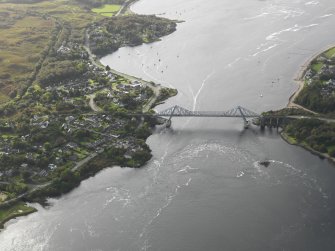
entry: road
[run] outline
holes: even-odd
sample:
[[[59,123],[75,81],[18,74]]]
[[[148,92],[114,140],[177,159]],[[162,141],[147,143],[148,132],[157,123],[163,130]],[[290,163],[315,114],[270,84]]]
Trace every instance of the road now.
[[[115,75],[117,75],[125,78],[131,81],[136,81],[140,82],[143,86],[151,88],[153,92],[153,95],[143,107],[142,110],[144,112],[148,112],[154,104],[156,101],[162,88],[160,85],[157,85],[152,82],[147,81],[140,78],[123,73],[113,69],[109,70]],[[89,37],[88,30],[86,30],[85,37],[85,43],[84,48],[87,52],[89,56],[89,58],[92,64],[93,65],[99,68],[104,69],[105,69],[105,66],[100,63],[101,62],[97,60],[95,55],[91,52],[89,44]],[[96,112],[102,111],[100,110],[102,109],[95,105],[94,100],[92,100],[92,94],[90,97],[90,107]]]
[[[94,100],[95,96],[95,94],[95,93],[88,96],[90,100],[89,101],[89,105],[94,112],[100,112],[103,110],[98,106],[97,106]]]
[[[300,93],[303,89],[304,85],[304,81],[302,80],[296,80],[299,86],[298,90],[290,97],[289,102],[287,105],[287,108],[296,108],[301,109],[305,111],[309,112],[313,114],[319,114],[302,106],[294,102]]]
[[[5,206],[15,202],[28,195],[51,184],[53,182],[51,181],[47,182],[46,183],[34,186],[33,188],[26,192],[22,194],[21,194],[14,198],[6,201],[0,204],[0,208],[1,206]]]
[[[96,157],[99,153],[104,152],[102,151],[98,151],[100,152],[96,152],[89,155],[89,156],[82,160],[77,163],[77,164],[70,170],[74,172],[75,171],[82,166],[87,163],[92,159]]]
[[[335,119],[322,117],[305,116],[287,116],[288,118],[299,119],[316,119],[328,122],[329,123],[335,123]]]

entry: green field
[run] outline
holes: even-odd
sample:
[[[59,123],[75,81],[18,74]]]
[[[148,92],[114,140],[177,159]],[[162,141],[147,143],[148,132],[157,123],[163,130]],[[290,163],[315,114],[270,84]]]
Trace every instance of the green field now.
[[[24,85],[29,83],[28,79],[31,77],[38,63],[42,63],[44,59],[42,55],[48,54],[49,46],[54,41],[54,50],[57,50],[64,41],[75,40],[75,42],[82,41],[84,35],[85,27],[93,21],[104,18],[100,15],[86,10],[74,3],[63,0],[55,0],[53,1],[44,1],[31,4],[21,4],[3,3],[0,1],[0,95],[0,104],[7,102],[10,98],[14,98],[18,90]],[[113,11],[121,7],[109,8]],[[54,39],[53,34],[57,36]]]
[[[4,222],[19,216],[23,216],[34,212],[37,210],[35,208],[27,206],[26,204],[22,202],[18,202],[18,203],[8,208],[1,208],[0,211],[0,228],[4,228],[3,227]]]
[[[335,47],[333,48],[332,48],[325,52],[325,54],[327,58],[331,58],[335,56]]]
[[[318,62],[312,65],[312,69],[316,72],[320,72],[320,71],[324,64],[322,62]]]
[[[51,34],[55,24],[53,20],[47,20],[42,17],[25,14],[17,9],[13,10],[6,6],[9,5],[1,5],[8,16],[6,19],[2,17],[3,25],[0,29],[0,40],[1,48],[5,48],[5,50],[0,50],[0,79],[4,81],[6,84],[0,86],[0,104],[7,100],[9,95],[18,88],[19,82],[18,80],[26,79],[30,76],[34,69],[36,64],[40,59],[40,54],[47,46],[49,42]]]
[[[96,13],[100,14],[104,16],[110,17],[115,15],[121,8],[121,5],[115,5],[107,4],[102,7],[98,8],[93,8],[92,11]]]

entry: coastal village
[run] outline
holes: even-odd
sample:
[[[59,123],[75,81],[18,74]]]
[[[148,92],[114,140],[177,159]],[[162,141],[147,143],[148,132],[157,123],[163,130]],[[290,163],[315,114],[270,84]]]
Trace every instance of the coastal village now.
[[[0,34],[11,52],[6,58],[0,58],[0,66],[5,69],[0,76],[0,214],[3,210],[5,216],[0,218],[0,225],[12,217],[34,211],[31,207],[26,206],[25,202],[45,202],[46,198],[58,196],[69,191],[80,184],[81,180],[93,175],[107,166],[117,165],[138,168],[145,164],[151,157],[151,152],[145,140],[151,135],[152,129],[158,122],[151,116],[138,116],[143,113],[155,113],[151,109],[168,98],[177,94],[176,90],[164,87],[121,73],[101,64],[97,56],[105,55],[111,53],[124,46],[131,46],[158,41],[160,37],[170,34],[176,30],[176,21],[154,16],[132,15],[127,8],[132,1],[126,1],[110,14],[115,18],[106,18],[90,10],[89,6],[72,5],[71,19],[69,20],[69,9],[63,7],[61,0],[56,0],[58,12],[54,14],[55,6],[49,3],[35,3],[30,6],[17,5],[15,10],[9,3],[1,3],[4,10],[0,15]],[[313,60],[304,78],[306,86],[295,101],[302,106],[322,114],[334,114],[335,72],[335,49],[330,49]],[[334,128],[324,121],[300,120],[289,124],[283,130],[294,144],[301,143],[328,156],[335,157],[335,149],[333,140]],[[16,51],[25,56],[21,61],[9,65],[3,64],[14,56]],[[7,31],[8,27],[14,35],[19,33],[26,34],[22,41],[16,41]],[[30,33],[20,27],[28,21]],[[19,46],[29,43],[31,51]],[[305,133],[314,131],[314,136]],[[33,48],[36,43],[39,47]],[[40,29],[44,35],[39,34]]]
[[[3,9],[7,11],[0,15],[8,15],[6,28],[13,26],[23,18],[41,21],[39,25],[45,25],[45,20],[49,20],[50,26],[42,32],[50,32],[45,48],[29,75],[23,77],[18,73],[21,85],[7,94],[11,99],[4,98],[5,102],[1,103],[0,118],[0,214],[4,209],[4,216],[0,216],[0,225],[11,217],[35,210],[24,205],[22,201],[43,201],[50,196],[57,196],[69,191],[80,183],[80,181],[108,166],[116,165],[138,168],[151,158],[151,151],[145,142],[156,122],[154,118],[131,115],[151,112],[153,106],[176,94],[174,90],[116,72],[108,66],[103,66],[91,51],[91,46],[104,48],[106,54],[126,45],[134,46],[134,41],[129,41],[125,38],[137,36],[137,44],[153,42],[162,36],[175,31],[176,22],[153,16],[130,15],[132,17],[118,17],[119,26],[126,25],[128,30],[119,29],[120,35],[114,34],[117,38],[117,43],[112,39],[109,44],[97,44],[108,40],[110,36],[107,30],[112,20],[90,11],[86,11],[86,19],[82,18],[83,8],[77,5],[73,5],[78,12],[73,18],[73,22],[68,22],[68,9],[64,9],[59,1],[60,14],[56,17],[49,13],[56,7],[37,3],[26,7],[20,4],[14,12],[12,5],[2,4]],[[1,81],[14,87],[14,82],[11,78],[12,74],[0,75]],[[125,12],[132,1],[125,1],[124,5],[118,7],[118,14]],[[26,39],[32,39],[28,33]],[[147,23],[153,24],[148,28]],[[157,29],[164,26],[168,28]]]
[[[110,72],[108,67],[98,67],[86,60],[87,70],[83,75],[77,78],[53,82],[43,88],[36,86],[27,90],[26,97],[38,95],[42,97],[39,101],[39,106],[45,107],[48,111],[36,113],[26,118],[28,123],[23,128],[20,122],[14,120],[1,121],[0,154],[1,158],[0,177],[0,183],[3,187],[2,198],[3,202],[29,190],[29,187],[38,184],[51,180],[58,169],[71,168],[79,168],[78,163],[85,164],[93,154],[112,148],[121,149],[123,153],[121,157],[123,163],[129,166],[140,166],[140,163],[134,163],[133,156],[146,150],[137,141],[142,138],[135,133],[141,129],[149,132],[145,135],[150,134],[150,128],[136,117],[128,116],[129,113],[141,113],[144,106],[153,95],[151,87],[152,83],[144,83],[139,80],[132,81]],[[57,52],[64,56],[64,45]],[[65,53],[72,53],[68,47]],[[9,183],[12,186],[4,186]]]
[[[333,1],[221,1],[166,1],[106,0],[0,0],[0,231],[0,250],[236,250],[333,250],[335,245],[334,187],[335,141],[335,47],[331,33],[335,19]],[[177,94],[177,90],[161,85],[178,87],[181,93],[156,113],[154,108]],[[133,72],[153,80],[157,83],[117,71],[118,67],[126,72]],[[325,44],[329,45],[300,67],[304,60]],[[176,31],[178,22],[185,22],[173,36],[162,38]],[[286,102],[298,82],[299,88]],[[171,119],[183,118],[172,126]],[[182,17],[184,21],[165,19]],[[292,73],[300,68],[295,80]],[[227,111],[231,104],[238,107]],[[146,45],[163,39],[161,43]],[[224,117],[232,119],[227,124]]]

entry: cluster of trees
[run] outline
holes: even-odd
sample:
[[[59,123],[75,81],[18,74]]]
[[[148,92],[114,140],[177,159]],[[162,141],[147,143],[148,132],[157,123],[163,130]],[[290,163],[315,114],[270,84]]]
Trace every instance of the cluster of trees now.
[[[13,114],[17,111],[16,108],[15,104],[13,102],[9,102],[5,104],[0,107],[0,116],[9,116]]]
[[[321,55],[313,60],[310,65],[308,73],[306,76],[308,82],[300,93],[296,100],[297,103],[307,108],[320,113],[335,113],[335,90],[333,86],[328,82],[335,79],[335,57],[330,57],[326,52]]]
[[[75,187],[79,185],[82,179],[79,173],[77,172],[72,172],[69,166],[65,166],[60,168],[59,168],[55,171],[53,175],[54,177],[51,184],[46,187],[47,188],[36,190],[34,193],[27,195],[25,199],[32,202],[38,202],[44,204],[45,204],[47,196],[48,197],[54,197],[59,196],[70,191],[71,190]]]
[[[305,143],[312,148],[320,152],[327,153],[335,158],[335,124],[315,119],[298,119],[290,122],[284,129],[286,133],[290,136],[295,138],[299,143]]]
[[[8,155],[4,154],[0,156],[0,171],[4,171],[12,169],[13,170],[13,174],[14,176],[18,174],[18,170],[14,168],[22,164],[25,160],[25,156],[23,155],[13,155],[15,154]]]
[[[62,168],[61,168],[54,174],[56,177],[49,188],[49,195],[53,196],[57,196],[62,194],[68,192],[79,184],[81,180],[79,174],[75,172],[72,172],[70,168],[66,167]]]
[[[61,130],[61,126],[60,122],[51,122],[48,127],[42,130],[36,127],[31,130],[31,138],[30,143],[33,144],[44,144],[45,142],[49,142],[52,144],[52,148],[60,145],[64,142],[64,138],[67,136]]]
[[[319,80],[315,80],[310,84],[305,86],[304,88],[299,95],[296,100],[297,103],[311,110],[322,113],[334,113],[335,111],[335,96],[331,94],[329,95],[321,95],[321,91],[326,86]]]
[[[162,88],[160,91],[159,96],[157,98],[156,103],[159,103],[169,98],[170,97],[177,95],[177,91],[176,89],[168,88]]]
[[[299,108],[284,108],[279,110],[273,111],[269,111],[262,113],[262,115],[267,116],[287,116],[302,115],[311,116],[314,114]]]
[[[86,65],[85,61],[77,60],[75,61],[65,60],[63,61],[49,62],[42,68],[37,78],[38,82],[42,84],[44,86],[46,86],[51,83],[58,82],[59,82],[66,79],[72,79],[78,77],[79,77],[88,70],[87,63]]]
[[[176,22],[165,18],[162,18],[151,15],[130,15],[128,16],[119,16],[105,19],[97,24],[98,26],[102,26],[106,32],[95,33],[92,29],[90,37],[91,41],[91,48],[94,53],[100,55],[115,51],[122,46],[134,46],[159,40],[160,37],[170,34],[176,30]]]
[[[28,186],[25,184],[21,182],[13,182],[13,183],[6,185],[4,189],[7,192],[17,194],[21,194],[27,191],[28,190]]]

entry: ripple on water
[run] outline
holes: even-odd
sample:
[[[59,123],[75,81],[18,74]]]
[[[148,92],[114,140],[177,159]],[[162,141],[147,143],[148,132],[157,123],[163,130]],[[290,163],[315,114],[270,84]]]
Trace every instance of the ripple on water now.
[[[254,16],[250,17],[244,18],[244,20],[251,20],[268,17],[269,16],[275,18],[280,18],[287,19],[299,17],[305,14],[305,11],[302,9],[289,6],[277,5],[270,3],[265,7],[260,10],[260,13]]]
[[[263,161],[254,161],[253,165],[257,173],[250,175],[255,179],[256,179],[260,182],[265,182],[270,185],[292,184],[303,185],[305,189],[307,195],[313,195],[318,194],[318,197],[324,200],[329,200],[329,196],[324,190],[321,186],[322,183],[318,181],[315,177],[309,174],[305,171],[297,168],[287,163],[281,161],[273,160],[266,160],[271,163],[267,168],[260,163]]]

